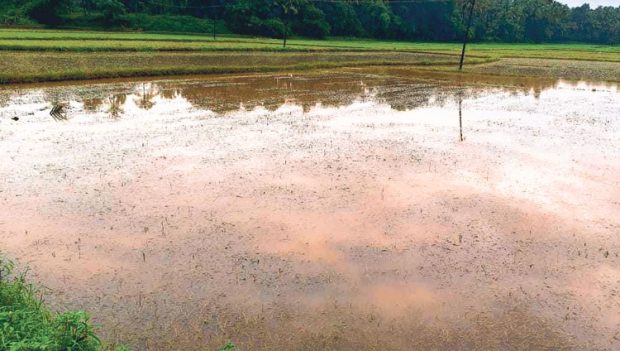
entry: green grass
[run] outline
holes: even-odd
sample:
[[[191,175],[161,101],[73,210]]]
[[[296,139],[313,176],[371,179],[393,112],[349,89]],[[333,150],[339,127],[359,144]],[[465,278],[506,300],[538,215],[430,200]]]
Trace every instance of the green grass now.
[[[426,43],[347,39],[314,40],[294,38],[289,41],[287,49],[283,49],[281,41],[276,39],[245,37],[231,35],[219,36],[215,42],[208,32],[203,35],[177,34],[159,34],[128,32],[109,32],[5,29],[0,31],[0,50],[65,51],[77,52],[82,51],[257,51],[379,51],[422,52],[455,55],[460,53],[461,45],[457,43]],[[584,44],[512,44],[474,43],[469,46],[469,55],[481,57],[504,58],[540,58],[620,62],[620,46],[608,46]]]
[[[328,68],[374,66],[448,66],[456,67],[459,58],[451,56],[427,54],[376,52],[371,53],[349,52],[317,52],[312,54],[296,52],[229,52],[225,54],[214,52],[137,52],[133,53],[121,52],[6,52],[0,52],[0,64],[4,69],[0,74],[0,83],[14,83],[109,78],[168,75],[259,72],[288,71]],[[484,58],[469,58],[468,63],[482,63],[491,61]]]
[[[50,81],[57,81],[78,80],[112,78],[126,78],[135,77],[158,76],[212,74],[239,73],[274,72],[281,71],[299,71],[312,69],[350,67],[390,66],[403,65],[402,63],[385,61],[357,61],[355,62],[347,62],[306,64],[249,66],[210,66],[188,67],[158,67],[115,69],[73,70],[69,70],[61,72],[53,72],[42,74],[23,74],[18,76],[11,74],[0,74],[0,83],[28,83]],[[418,66],[431,65],[434,63],[420,62]]]
[[[87,314],[81,311],[73,312],[55,313],[47,308],[40,297],[37,289],[26,281],[23,275],[14,276],[12,263],[0,258],[0,350],[13,351],[92,351],[109,350],[110,348],[103,345],[97,336]],[[128,351],[129,349],[123,346],[118,346],[115,351]]]
[[[202,35],[182,34],[167,34],[153,33],[131,32],[116,32],[94,31],[47,30],[32,30],[10,29],[0,29],[0,39],[28,39],[51,40],[85,39],[96,40],[104,38],[110,40],[143,40],[148,41],[152,40],[159,41],[212,41],[213,39],[211,35],[206,36]],[[234,37],[233,35],[226,35],[227,38]]]
[[[41,297],[38,289],[33,285],[27,282],[24,275],[15,275],[14,270],[14,264],[0,256],[0,351],[132,351],[127,346],[121,345],[114,347],[105,344],[98,338],[90,321],[88,314],[82,311],[56,313],[47,308]],[[237,347],[229,341],[217,351],[232,351]]]
[[[165,75],[254,72],[383,65],[426,66],[436,69],[454,69],[462,46],[457,43],[420,43],[334,38],[326,40],[316,40],[293,38],[289,41],[287,48],[282,48],[281,40],[230,35],[219,36],[215,41],[210,35],[184,34],[165,34],[133,32],[99,32],[93,31],[0,29],[0,83],[11,83]],[[510,70],[505,70],[508,75],[540,75],[541,69],[527,69],[529,60],[546,59],[616,64],[620,62],[620,46],[609,46],[578,44],[508,44],[477,43],[469,45],[466,64],[470,67],[475,64],[495,62],[495,74],[502,74],[502,62],[517,59],[522,60],[523,68],[511,61]],[[542,75],[562,77],[589,77],[587,70],[580,66],[578,74],[555,68],[546,72],[542,68]],[[617,68],[613,65],[608,75],[597,74],[592,76],[618,81]],[[556,65],[557,61],[549,61],[548,65]]]

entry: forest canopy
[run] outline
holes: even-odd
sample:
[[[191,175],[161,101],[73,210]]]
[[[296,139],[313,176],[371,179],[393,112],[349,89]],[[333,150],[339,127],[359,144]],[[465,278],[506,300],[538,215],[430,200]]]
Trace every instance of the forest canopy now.
[[[210,32],[216,22],[218,30],[242,34],[281,37],[287,33],[306,37],[321,38],[329,36],[428,41],[457,41],[463,37],[467,0],[221,0],[0,0],[0,25],[30,25],[159,31]],[[517,42],[581,42],[607,44],[620,44],[620,6],[592,8],[588,5],[572,8],[553,0],[477,0],[471,36],[474,41]]]

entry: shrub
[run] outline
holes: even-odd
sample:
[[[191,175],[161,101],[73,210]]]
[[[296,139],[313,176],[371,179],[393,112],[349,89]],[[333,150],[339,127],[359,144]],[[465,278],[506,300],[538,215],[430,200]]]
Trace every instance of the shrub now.
[[[61,0],[36,0],[26,6],[26,11],[31,18],[42,24],[50,25],[54,26],[63,23],[62,15],[66,13],[70,10],[70,2]]]
[[[267,20],[259,22],[260,28],[260,32],[262,35],[274,38],[280,38],[284,36],[284,26],[283,22],[279,19],[267,19]]]
[[[87,313],[80,311],[57,314],[47,308],[40,297],[37,289],[26,281],[23,275],[14,275],[13,270],[13,263],[0,257],[0,350],[5,351],[97,351],[102,349],[102,345],[99,339],[95,334]]]
[[[299,15],[300,19],[296,23],[294,27],[295,34],[296,33],[304,36],[322,39],[330,34],[331,28],[325,17],[324,13],[313,5],[309,4],[305,4],[302,8]]]
[[[97,5],[97,9],[102,12],[103,18],[106,24],[115,24],[121,14],[122,15],[126,13],[126,9],[123,3],[122,3],[117,0],[101,0]]]
[[[0,25],[7,26],[14,26],[25,25],[32,26],[36,24],[20,9],[10,8],[12,9],[4,10],[5,11],[0,10]]]
[[[155,15],[137,14],[127,14],[129,15],[119,16],[125,23],[126,26],[133,29],[139,29],[144,31],[161,32],[176,32],[199,33],[211,33],[213,29],[213,21],[190,16]],[[228,32],[221,23],[217,23],[217,33]]]

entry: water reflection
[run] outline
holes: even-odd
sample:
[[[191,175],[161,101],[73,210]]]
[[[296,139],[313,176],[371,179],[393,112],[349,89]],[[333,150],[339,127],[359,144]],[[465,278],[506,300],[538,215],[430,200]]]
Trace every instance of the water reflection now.
[[[53,119],[57,121],[66,121],[67,119],[67,113],[65,109],[66,105],[63,103],[54,103],[52,108],[50,112],[50,117],[51,115]]]
[[[462,112],[462,104],[463,100],[461,95],[459,95],[458,103],[459,121],[459,127],[460,141],[462,142],[464,141],[463,132]]]
[[[112,119],[116,119],[121,117],[124,113],[124,106],[127,99],[127,95],[123,94],[116,94],[108,98],[109,102],[109,107],[107,111]]]
[[[195,79],[5,90],[9,105],[0,109],[0,179],[4,179],[0,209],[12,218],[0,220],[0,246],[15,257],[25,257],[40,284],[50,287],[49,301],[60,309],[75,307],[91,311],[108,333],[105,340],[124,340],[137,350],[215,349],[231,338],[244,349],[394,349],[501,349],[507,339],[525,349],[538,349],[542,344],[570,350],[570,332],[591,346],[573,349],[613,349],[620,307],[614,300],[618,278],[618,192],[614,186],[620,170],[617,90],[558,82],[473,82],[467,77],[451,80],[435,76],[412,76],[392,70],[297,76],[204,77]],[[63,102],[69,123],[54,124],[49,115],[53,102]],[[7,120],[4,116],[20,116],[18,121]]]
[[[85,111],[90,112],[96,112],[100,107],[103,103],[104,99],[100,98],[84,98],[86,99],[82,99],[83,107]]]
[[[450,101],[458,101],[460,111],[463,99],[474,98],[490,91],[505,92],[514,95],[520,94],[540,98],[541,93],[550,89],[574,88],[593,90],[617,90],[617,85],[601,83],[596,85],[580,82],[569,82],[558,80],[506,77],[448,76],[443,73],[412,73],[401,68],[378,68],[360,73],[355,70],[347,73],[324,75],[259,75],[228,77],[206,77],[194,79],[157,81],[134,83],[115,83],[24,89],[0,89],[0,115],[11,117],[6,109],[22,104],[35,103],[47,103],[50,115],[57,120],[69,120],[65,104],[57,105],[56,101],[65,101],[71,105],[82,106],[74,112],[106,113],[113,121],[127,115],[138,114],[151,110],[158,104],[177,104],[180,97],[194,109],[211,111],[217,114],[223,114],[243,108],[249,110],[259,107],[272,111],[287,103],[300,105],[305,113],[315,106],[345,106],[357,101],[367,101],[371,99],[379,103],[388,104],[393,110],[404,111],[430,105],[443,105]],[[21,111],[21,117],[32,111]]]
[[[142,88],[137,94],[137,98],[133,98],[138,107],[144,110],[149,110],[156,104],[153,100],[158,94],[155,85],[151,84],[142,83]]]

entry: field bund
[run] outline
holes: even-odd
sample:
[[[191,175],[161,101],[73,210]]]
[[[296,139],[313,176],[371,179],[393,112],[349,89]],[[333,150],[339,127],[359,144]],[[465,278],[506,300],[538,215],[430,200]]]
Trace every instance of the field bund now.
[[[324,68],[375,66],[395,66],[416,67],[420,69],[454,72],[458,64],[461,47],[459,43],[421,43],[331,39],[323,40],[291,39],[284,49],[280,40],[234,36],[221,36],[215,40],[210,36],[195,35],[36,30],[1,29],[0,34],[0,83],[16,83],[171,75],[290,71]],[[477,44],[470,44],[466,61],[466,71],[496,75],[541,76],[556,78],[620,81],[620,47],[578,44]]]

